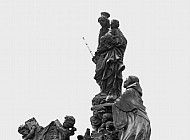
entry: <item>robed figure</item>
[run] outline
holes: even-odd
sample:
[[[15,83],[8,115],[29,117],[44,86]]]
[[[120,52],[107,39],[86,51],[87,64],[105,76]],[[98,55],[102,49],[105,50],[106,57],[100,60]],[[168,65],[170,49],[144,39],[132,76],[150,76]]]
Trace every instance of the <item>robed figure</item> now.
[[[95,74],[94,78],[100,87],[101,91],[101,93],[111,96],[115,99],[119,97],[121,94],[121,88],[123,80],[122,79],[122,71],[126,68],[123,64],[123,60],[125,49],[126,49],[127,41],[123,34],[118,27],[119,27],[119,21],[117,20],[112,20],[111,23],[111,29],[108,30],[109,21],[107,17],[103,16],[102,15],[99,19],[100,24],[103,28],[100,30],[99,39],[99,44],[93,60],[96,64],[96,67]],[[103,34],[101,31],[104,31]]]
[[[126,90],[115,102],[112,107],[114,124],[117,130],[120,130],[121,134],[120,136],[120,140],[149,140],[150,138],[151,130],[150,125],[150,121],[147,115],[145,106],[143,105],[142,96],[142,90],[139,83],[139,79],[135,76],[129,76],[125,82],[124,81],[124,86]]]

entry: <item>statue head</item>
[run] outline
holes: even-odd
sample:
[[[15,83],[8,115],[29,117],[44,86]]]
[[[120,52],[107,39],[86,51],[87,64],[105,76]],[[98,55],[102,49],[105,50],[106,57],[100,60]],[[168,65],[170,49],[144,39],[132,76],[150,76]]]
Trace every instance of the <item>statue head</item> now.
[[[142,94],[142,89],[139,83],[139,78],[135,76],[127,76],[129,77],[125,79],[127,80],[124,82],[124,88],[129,89],[127,88],[132,88],[136,90],[137,92],[138,90],[139,95],[142,96],[143,92]]]
[[[124,88],[126,88],[130,85],[134,83],[139,82],[139,78],[136,76],[127,76],[129,77],[125,79],[127,80],[124,81]]]
[[[25,125],[21,125],[20,127],[19,125],[18,131],[22,136],[23,138],[27,136],[28,135],[30,131],[28,127]]]
[[[103,16],[107,18],[111,17],[109,16],[111,15],[107,12],[101,12],[101,16]]]
[[[72,128],[74,126],[75,122],[75,118],[72,116],[65,116],[64,119],[65,119],[63,123],[63,127],[66,128]]]
[[[114,19],[112,20],[111,21],[111,29],[114,29],[119,27],[119,21],[115,19]]]
[[[110,17],[110,14],[106,12],[101,12],[101,17],[98,18],[98,21],[103,28],[109,28],[110,26],[110,22],[108,18]]]
[[[39,125],[36,119],[34,117],[30,119],[25,122],[25,126],[26,124],[30,130],[31,129],[33,125],[34,126],[39,126]]]

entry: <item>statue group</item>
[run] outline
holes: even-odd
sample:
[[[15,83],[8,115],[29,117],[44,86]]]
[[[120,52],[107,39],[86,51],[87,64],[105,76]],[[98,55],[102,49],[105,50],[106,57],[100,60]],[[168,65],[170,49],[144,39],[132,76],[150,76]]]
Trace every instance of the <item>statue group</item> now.
[[[77,138],[79,140],[149,140],[151,133],[150,121],[147,115],[146,108],[143,104],[142,97],[143,93],[140,84],[138,76],[128,76],[124,82],[123,84],[122,72],[125,68],[125,65],[123,63],[124,53],[126,49],[127,40],[119,28],[119,21],[115,19],[111,20],[111,24],[109,18],[110,18],[110,14],[106,12],[102,12],[100,18],[99,16],[98,21],[101,26],[99,33],[98,40],[98,45],[97,50],[94,55],[92,59],[96,66],[94,79],[95,79],[100,88],[100,92],[93,97],[92,101],[92,105],[91,109],[93,113],[90,119],[91,124],[93,129],[91,132],[88,127],[84,135],[78,135]],[[35,118],[33,118],[25,122],[25,125],[20,126],[18,130],[24,140],[69,140],[71,136],[75,134],[76,128],[74,127],[75,121],[74,116],[66,116],[63,124],[60,123],[59,120],[52,121],[49,125],[44,128],[38,124]],[[125,90],[122,94],[122,83],[125,89]]]
[[[94,57],[92,59],[96,66],[95,74],[94,78],[100,87],[101,93],[101,95],[109,95],[110,98],[114,99],[118,98],[121,94],[122,76],[122,72],[125,68],[124,64],[123,63],[123,58],[127,43],[127,41],[123,34],[119,28],[119,21],[115,19],[111,20],[111,25],[109,20],[110,14],[106,12],[102,12],[101,15],[98,20],[102,28],[100,30],[98,40],[98,47]]]
[[[57,119],[54,121],[53,121],[48,125],[44,128],[45,127],[40,126],[34,117],[26,121],[24,125],[22,125],[18,128],[18,132],[23,136],[21,137],[25,140],[70,140],[70,136],[74,135],[76,130],[77,130],[74,126],[75,122],[75,118],[72,116],[66,116],[64,121],[62,125],[58,119]]]
[[[119,27],[120,24],[118,20],[112,19],[110,24],[110,14],[106,12],[102,12],[98,20],[101,26],[99,33],[97,50],[92,60],[96,65],[95,74],[94,78],[99,86],[101,91],[92,99],[92,108],[93,114],[90,119],[93,130],[92,132],[87,138],[102,140],[149,140],[151,132],[150,121],[147,115],[145,106],[143,105],[142,96],[142,90],[137,76],[128,76],[124,83],[124,88],[126,89],[122,94],[122,83],[123,85],[122,71],[125,70],[125,66],[123,63],[124,54],[126,49],[127,44],[127,40],[121,31]],[[83,139],[87,139],[84,136]]]

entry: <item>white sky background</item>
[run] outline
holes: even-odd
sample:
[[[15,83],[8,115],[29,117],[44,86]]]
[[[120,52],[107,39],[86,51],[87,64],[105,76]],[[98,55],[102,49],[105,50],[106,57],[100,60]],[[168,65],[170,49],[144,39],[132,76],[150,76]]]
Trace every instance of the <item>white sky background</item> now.
[[[189,117],[190,119],[190,79],[190,51],[189,47],[190,43],[189,39],[190,35],[190,12],[189,8],[190,4],[189,0],[135,0],[131,1],[127,0],[79,0],[81,1],[68,0],[1,0],[0,4],[0,106],[1,113],[0,120],[0,138],[3,140],[22,140],[21,136],[17,131],[18,127],[27,120],[34,116],[40,124],[44,127],[57,118],[62,122],[65,115],[73,115],[76,119],[76,126],[78,130],[75,136],[71,137],[72,140],[76,140],[77,134],[84,134],[87,127],[91,128],[89,119],[92,114],[90,110],[92,98],[99,92],[99,88],[94,79],[93,80],[95,66],[91,60],[91,56],[86,47],[82,39],[83,35],[94,53],[97,47],[97,42],[100,26],[97,21],[101,11],[108,11],[111,15],[110,19],[114,18],[120,20],[120,28],[128,40],[128,43],[124,61],[126,68],[123,74],[124,79],[129,75],[138,75],[144,93],[143,98],[151,123],[152,131],[151,140],[187,140],[190,128]]]

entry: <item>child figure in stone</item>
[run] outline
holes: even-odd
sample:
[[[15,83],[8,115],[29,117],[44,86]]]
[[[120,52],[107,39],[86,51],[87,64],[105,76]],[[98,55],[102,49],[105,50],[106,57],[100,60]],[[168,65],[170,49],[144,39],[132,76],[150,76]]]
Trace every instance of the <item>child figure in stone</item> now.
[[[119,21],[115,19],[111,20],[111,30],[103,37],[107,36],[108,39],[110,36],[110,40],[111,39],[113,44],[115,45],[119,45],[117,46],[122,45],[126,45],[127,41],[123,34],[119,28]]]
[[[112,87],[109,87],[109,91],[108,95],[106,99],[106,102],[110,102],[113,103],[115,99],[119,97],[121,94],[122,77],[121,73],[125,68],[124,64],[123,63],[123,58],[126,47],[127,41],[123,34],[119,28],[119,21],[115,19],[114,19],[112,20],[111,21],[111,28],[105,35],[101,37],[100,44],[109,50],[111,50],[109,55],[107,56],[109,57],[107,61],[108,62],[112,62],[107,65],[110,65],[110,69],[109,70],[114,72],[115,77],[117,77],[117,78],[113,80],[108,80],[110,81],[114,81],[115,84],[112,84]],[[113,63],[113,66],[111,66],[111,63]]]

